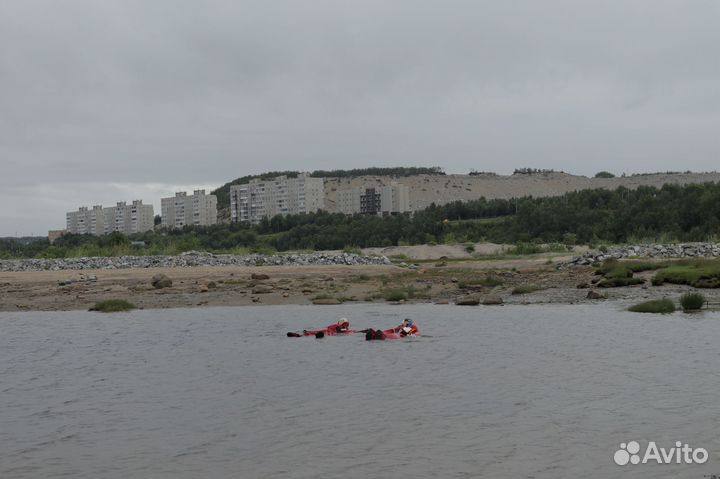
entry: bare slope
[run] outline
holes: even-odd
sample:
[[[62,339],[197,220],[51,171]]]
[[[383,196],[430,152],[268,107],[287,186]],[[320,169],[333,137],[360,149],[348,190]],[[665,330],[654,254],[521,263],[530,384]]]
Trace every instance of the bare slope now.
[[[615,189],[622,186],[632,189],[642,186],[651,186],[660,187],[666,184],[688,184],[720,181],[720,173],[661,173],[612,178],[591,178],[558,172],[550,173],[520,174],[507,176],[495,175],[421,175],[406,177],[374,176],[363,176],[351,178],[325,178],[326,209],[334,211],[337,190],[373,186],[385,186],[394,181],[409,186],[410,206],[412,210],[424,209],[432,203],[441,204],[458,200],[466,201],[484,197],[488,199],[501,198],[506,199],[531,195],[536,197],[557,196],[574,191],[597,188]]]

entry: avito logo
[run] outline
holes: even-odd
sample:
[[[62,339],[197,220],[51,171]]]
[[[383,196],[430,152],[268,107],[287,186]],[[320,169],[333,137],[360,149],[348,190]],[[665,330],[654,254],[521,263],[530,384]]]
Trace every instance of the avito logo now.
[[[641,458],[640,454],[640,444],[634,440],[627,443],[621,443],[619,448],[615,453],[613,457],[616,464],[623,466],[629,463],[635,465],[642,463],[654,462],[658,464],[704,464],[708,459],[708,453],[706,449],[702,448],[692,448],[687,444],[683,444],[678,440],[673,447],[666,449],[658,446],[654,441],[650,441],[647,446]]]

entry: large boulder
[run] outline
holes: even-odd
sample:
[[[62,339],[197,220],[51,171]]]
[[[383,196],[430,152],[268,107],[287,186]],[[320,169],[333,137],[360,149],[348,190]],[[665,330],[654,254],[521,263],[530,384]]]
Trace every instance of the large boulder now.
[[[482,304],[485,305],[502,305],[503,301],[501,297],[496,295],[489,295],[484,298],[483,299]]]
[[[173,285],[172,281],[167,275],[160,273],[162,274],[157,274],[153,276],[151,282],[152,286],[156,289],[160,289],[170,287]]]
[[[480,299],[478,295],[474,294],[470,294],[459,298],[456,301],[456,305],[467,306],[476,306],[480,304]]]
[[[607,295],[599,292],[595,290],[589,290],[587,294],[587,299],[595,300],[606,299],[607,299]]]

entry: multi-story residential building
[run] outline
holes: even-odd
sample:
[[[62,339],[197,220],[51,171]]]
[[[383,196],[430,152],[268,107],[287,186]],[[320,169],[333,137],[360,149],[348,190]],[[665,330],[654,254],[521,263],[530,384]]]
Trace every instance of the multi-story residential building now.
[[[188,196],[186,192],[177,192],[174,197],[166,198],[161,198],[161,210],[162,218],[161,223],[163,227],[172,228],[181,228],[187,225],[212,225],[217,224],[217,197],[214,195],[207,195],[204,190],[194,190],[193,195]]]
[[[152,205],[144,205],[141,200],[135,200],[129,206],[124,202],[119,202],[113,207],[104,208],[100,205],[96,205],[91,209],[80,207],[78,211],[66,213],[67,233],[101,235],[117,231],[126,234],[148,231],[154,229],[154,214]]]
[[[336,205],[337,211],[346,214],[368,214],[383,215],[403,213],[411,211],[409,204],[409,191],[407,186],[393,182],[390,186],[379,187],[359,188],[338,191],[336,195]]]
[[[68,232],[76,234],[83,234],[100,235],[105,234],[106,223],[102,205],[94,205],[91,210],[87,207],[81,207],[76,211],[66,213],[66,228]]]
[[[324,180],[320,178],[314,178],[302,173],[296,178],[290,178],[282,176],[267,180],[255,179],[246,184],[230,186],[231,214],[231,221],[235,223],[244,222],[256,224],[264,217],[270,218],[277,215],[282,215],[314,212],[324,208]]]
[[[135,200],[129,205],[124,202],[118,202],[115,207],[104,208],[106,219],[106,233],[110,233],[116,231],[126,234],[131,234],[154,230],[154,214],[152,205],[144,205],[141,200]]]

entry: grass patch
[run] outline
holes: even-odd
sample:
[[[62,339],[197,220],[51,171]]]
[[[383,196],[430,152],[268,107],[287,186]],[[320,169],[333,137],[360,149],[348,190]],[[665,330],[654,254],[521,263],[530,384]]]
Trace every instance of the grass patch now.
[[[339,296],[335,296],[327,294],[319,294],[311,298],[312,301],[321,300],[337,300],[342,303],[346,302],[347,301],[356,301],[356,298],[354,297]]]
[[[700,310],[706,302],[705,296],[700,293],[695,293],[691,292],[682,295],[680,299],[680,303],[682,307],[685,312],[690,311]]]
[[[430,294],[426,291],[419,290],[413,286],[408,286],[406,287],[402,287],[386,290],[382,292],[382,297],[387,301],[394,302],[411,299],[430,299]]]
[[[347,254],[353,254],[361,256],[362,254],[362,252],[360,248],[354,247],[345,247],[342,251]]]
[[[534,285],[519,285],[512,290],[511,294],[514,295],[518,295],[531,293],[536,291],[543,290],[544,288]]]
[[[671,299],[664,298],[662,299],[648,301],[634,305],[628,308],[629,311],[643,313],[671,313],[675,311],[675,306]]]
[[[105,312],[103,313],[130,311],[137,308],[135,305],[125,300],[117,299],[107,300],[96,303],[93,307],[90,308],[90,311]]]
[[[603,279],[597,282],[597,286],[603,288],[628,286],[645,283],[643,279],[633,277],[634,272],[639,272],[659,269],[664,267],[664,263],[660,262],[640,261],[620,261],[612,259],[605,262],[596,269],[595,273],[605,276]]]
[[[664,283],[681,284],[685,284],[702,288],[715,288],[720,287],[720,261],[716,260],[694,260],[670,265],[656,273],[652,280],[653,285],[660,285]]]

